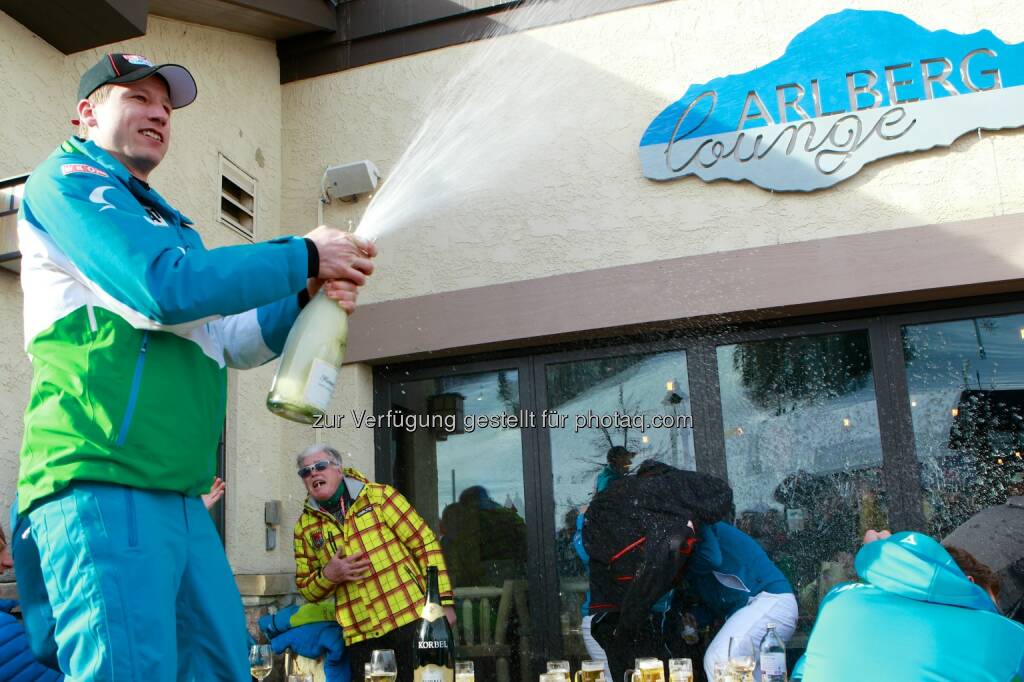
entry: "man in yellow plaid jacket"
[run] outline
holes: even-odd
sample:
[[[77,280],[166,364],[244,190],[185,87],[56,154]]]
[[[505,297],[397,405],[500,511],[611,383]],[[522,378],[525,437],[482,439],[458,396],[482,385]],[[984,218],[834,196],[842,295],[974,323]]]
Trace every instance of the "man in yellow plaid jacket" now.
[[[340,454],[330,446],[316,445],[297,456],[298,472],[310,494],[294,530],[297,591],[311,603],[334,597],[336,620],[342,627],[353,675],[359,675],[374,649],[394,649],[401,681],[412,678],[416,629],[426,590],[426,566],[438,566],[441,597],[448,621],[454,625],[453,593],[438,540],[424,520],[398,491],[391,486],[371,482],[355,468],[343,468]]]

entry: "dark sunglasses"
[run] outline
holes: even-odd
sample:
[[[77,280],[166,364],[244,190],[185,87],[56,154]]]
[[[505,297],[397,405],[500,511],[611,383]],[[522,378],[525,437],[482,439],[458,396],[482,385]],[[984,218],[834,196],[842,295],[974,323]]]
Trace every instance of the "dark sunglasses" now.
[[[321,472],[332,466],[337,466],[337,464],[328,460],[319,460],[311,465],[305,466],[298,469],[297,472],[300,477],[304,479],[309,477],[314,472]]]

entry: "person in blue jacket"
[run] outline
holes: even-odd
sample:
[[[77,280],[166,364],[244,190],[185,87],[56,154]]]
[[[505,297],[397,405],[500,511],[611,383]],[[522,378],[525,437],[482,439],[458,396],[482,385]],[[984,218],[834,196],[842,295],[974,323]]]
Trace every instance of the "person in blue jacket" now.
[[[732,525],[723,521],[700,527],[697,548],[687,567],[686,579],[698,595],[702,606],[716,616],[727,620],[708,646],[704,658],[704,668],[709,680],[716,662],[727,662],[730,637],[747,637],[757,649],[765,635],[769,623],[775,623],[777,635],[784,641],[788,640],[795,630],[798,614],[797,603],[790,583],[755,540]],[[760,679],[757,670],[754,679]]]
[[[607,464],[599,473],[595,485],[596,492],[601,492],[613,482],[622,478],[628,474],[633,459],[637,454],[622,446],[613,446],[607,451],[606,458]]]
[[[1024,678],[1024,626],[1000,615],[991,594],[982,584],[986,578],[971,576],[980,563],[961,550],[950,549],[961,558],[960,563],[936,540],[918,532],[882,533],[880,538],[870,530],[855,558],[855,569],[862,582],[841,584],[829,592],[823,600],[805,655],[794,670],[793,679],[805,682],[861,682],[865,680],[890,680],[902,682],[1018,682]]]
[[[177,64],[154,64],[139,54],[104,54],[80,79],[75,108],[79,129],[34,170],[25,185],[18,216],[25,345],[34,373],[25,413],[18,482],[18,509],[38,550],[38,571],[27,576],[43,580],[48,607],[34,601],[44,593],[33,589],[20,591],[26,614],[50,609],[60,668],[73,679],[248,680],[244,609],[223,546],[200,500],[213,476],[228,396],[228,369],[255,368],[277,357],[303,305],[320,292],[351,313],[359,287],[372,272],[376,246],[360,237],[319,226],[303,237],[281,237],[258,243],[207,249],[196,226],[149,184],[172,141],[172,113],[196,100],[196,82],[187,69]],[[38,640],[33,619],[25,617],[34,642]]]
[[[18,604],[13,600],[0,600],[0,679],[9,682],[53,682],[64,679],[63,675],[39,663],[33,656],[23,624],[11,612]],[[0,528],[0,574],[6,573],[14,566],[5,535]]]

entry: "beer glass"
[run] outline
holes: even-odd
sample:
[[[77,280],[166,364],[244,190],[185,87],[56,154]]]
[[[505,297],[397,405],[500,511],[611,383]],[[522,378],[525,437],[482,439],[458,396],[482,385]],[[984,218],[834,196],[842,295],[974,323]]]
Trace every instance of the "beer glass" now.
[[[656,658],[639,658],[635,660],[635,669],[627,670],[624,677],[624,682],[665,682],[664,675],[664,667],[662,661]]]
[[[668,663],[669,669],[669,682],[693,682],[693,671],[691,658],[678,658],[676,659],[670,659]]]
[[[716,661],[713,666],[712,671],[712,682],[732,682],[732,678],[730,674],[727,662],[723,661]]]
[[[563,676],[563,672],[559,671],[549,672],[542,673],[539,677],[539,682],[563,682],[564,678]]]
[[[313,682],[313,675],[306,673],[301,673],[299,674],[292,674],[287,677],[287,682]]]
[[[729,641],[728,662],[729,672],[736,682],[753,682],[753,673],[756,663],[756,649],[750,637],[731,637]]]
[[[547,672],[550,674],[554,673],[561,675],[560,682],[571,682],[571,670],[569,661],[563,660],[547,661]]]
[[[473,661],[455,661],[455,682],[475,682],[475,671]]]
[[[604,661],[584,660],[581,664],[581,669],[576,672],[574,682],[609,682],[604,679]]]
[[[397,666],[395,656],[393,650],[373,650],[371,656],[371,676],[370,678],[372,682],[393,682],[397,676]]]

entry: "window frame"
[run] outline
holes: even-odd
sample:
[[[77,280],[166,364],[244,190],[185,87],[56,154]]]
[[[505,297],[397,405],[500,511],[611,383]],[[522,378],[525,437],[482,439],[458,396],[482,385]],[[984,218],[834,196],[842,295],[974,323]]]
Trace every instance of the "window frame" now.
[[[657,340],[643,341],[644,329],[632,330],[632,336],[533,348],[529,347],[403,363],[385,363],[374,367],[374,410],[380,414],[389,407],[391,383],[506,369],[518,370],[521,408],[537,413],[546,408],[545,373],[548,364],[671,351],[685,351],[693,419],[697,470],[728,478],[717,352],[721,345],[860,331],[868,334],[882,453],[882,472],[891,527],[901,530],[925,530],[926,524],[920,502],[923,498],[914,441],[910,403],[900,331],[902,326],[982,317],[1024,313],[1024,298],[1016,293],[976,299],[957,299],[875,309],[833,312],[807,317],[727,324],[713,329],[687,328],[665,333],[663,324]],[[540,427],[522,430],[525,497],[528,519],[529,574],[537,608],[531,608],[533,672],[543,669],[545,660],[563,657],[554,535],[556,528],[550,441]],[[377,479],[387,483],[395,461],[388,435],[381,429],[374,432]]]
[[[16,247],[14,250],[0,253],[0,267],[16,274],[20,272],[20,263],[16,267],[12,264],[21,259],[21,251]],[[0,189],[4,189],[21,186],[23,188],[28,179],[29,174],[20,174],[0,180]],[[19,208],[0,211],[0,219],[17,215]],[[11,243],[17,244],[17,220],[15,216],[13,223],[13,238]],[[0,235],[0,245],[8,240],[6,235]]]

